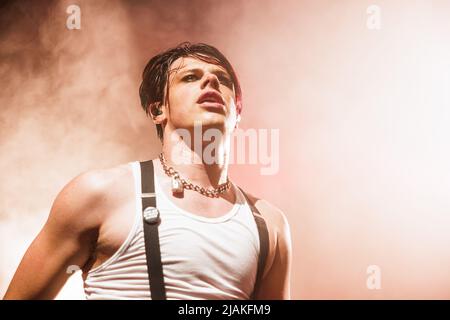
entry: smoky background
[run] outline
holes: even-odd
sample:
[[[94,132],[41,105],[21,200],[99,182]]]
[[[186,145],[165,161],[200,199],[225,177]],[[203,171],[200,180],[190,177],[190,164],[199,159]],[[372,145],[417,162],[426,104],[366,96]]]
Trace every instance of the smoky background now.
[[[0,8],[0,292],[2,296],[24,252],[45,222],[54,197],[68,181],[83,171],[156,157],[161,147],[154,126],[140,106],[138,92],[141,73],[148,59],[160,51],[184,41],[209,43],[219,48],[231,61],[241,82],[244,104],[240,128],[278,129],[280,135],[279,172],[270,176],[261,175],[259,165],[232,165],[229,175],[237,184],[280,208],[289,219],[293,244],[292,299],[339,299],[450,298],[450,172],[449,129],[450,5],[448,1],[245,1],[118,1],[3,1]],[[81,30],[68,30],[66,8],[73,3],[81,7]],[[367,29],[367,7],[374,4],[381,8],[381,30]],[[73,276],[58,298],[83,298],[79,278]],[[381,289],[369,291],[367,283],[369,265],[378,265],[381,271]]]

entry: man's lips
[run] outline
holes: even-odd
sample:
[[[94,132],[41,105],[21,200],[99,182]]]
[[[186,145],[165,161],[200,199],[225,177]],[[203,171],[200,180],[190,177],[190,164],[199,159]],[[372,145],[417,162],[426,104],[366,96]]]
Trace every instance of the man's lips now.
[[[214,102],[210,102],[206,101],[199,104],[199,105],[204,108],[210,108],[223,110],[224,106],[222,103]]]
[[[225,105],[225,103],[222,97],[219,93],[209,90],[211,91],[207,91],[201,95],[197,101],[198,104],[201,104],[205,106],[209,106],[221,108]]]

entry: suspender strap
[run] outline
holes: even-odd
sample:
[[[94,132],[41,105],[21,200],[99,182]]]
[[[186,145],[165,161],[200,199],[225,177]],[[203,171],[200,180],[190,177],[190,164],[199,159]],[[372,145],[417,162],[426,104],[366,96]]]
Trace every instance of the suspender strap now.
[[[245,197],[252,211],[257,227],[259,236],[260,248],[259,256],[258,261],[256,278],[253,292],[251,297],[252,301],[256,299],[256,295],[259,291],[266,262],[268,253],[269,239],[267,226],[264,219],[259,211],[250,200],[246,193],[239,187],[239,188]]]
[[[161,259],[158,226],[160,223],[160,218],[158,209],[156,207],[156,199],[154,181],[154,173],[153,162],[151,160],[143,162],[140,162],[141,174],[141,187],[142,199],[143,221],[143,227],[148,274],[151,296],[152,300],[166,300],[166,296]]]

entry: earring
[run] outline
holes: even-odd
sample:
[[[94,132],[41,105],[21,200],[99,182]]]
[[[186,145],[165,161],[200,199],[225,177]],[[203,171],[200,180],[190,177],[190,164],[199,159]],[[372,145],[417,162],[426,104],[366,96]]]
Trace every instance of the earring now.
[[[161,109],[159,108],[156,109],[151,112],[153,116],[153,118],[162,114],[163,113]]]

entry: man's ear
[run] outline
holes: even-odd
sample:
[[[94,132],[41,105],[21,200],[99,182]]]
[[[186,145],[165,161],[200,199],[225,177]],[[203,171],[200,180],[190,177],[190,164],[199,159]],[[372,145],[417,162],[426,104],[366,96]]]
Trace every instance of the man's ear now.
[[[149,105],[149,110],[154,123],[157,124],[162,124],[162,123],[165,119],[165,114],[164,107],[162,104],[158,103],[153,103]]]

